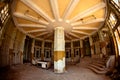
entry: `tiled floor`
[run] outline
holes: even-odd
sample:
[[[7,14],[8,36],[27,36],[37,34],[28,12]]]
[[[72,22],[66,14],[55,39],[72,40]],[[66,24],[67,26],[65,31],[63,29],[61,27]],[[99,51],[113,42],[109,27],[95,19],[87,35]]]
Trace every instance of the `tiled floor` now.
[[[83,58],[85,59],[81,59],[80,63],[79,63],[76,65],[67,65],[67,69],[65,73],[59,74],[57,74],[53,72],[53,68],[47,69],[49,70],[43,69],[42,69],[39,67],[34,66],[30,64],[17,65],[12,67],[10,71],[9,69],[9,71],[0,73],[0,80],[112,80],[107,76],[103,75],[99,75],[86,68],[86,67],[90,62],[89,58]]]

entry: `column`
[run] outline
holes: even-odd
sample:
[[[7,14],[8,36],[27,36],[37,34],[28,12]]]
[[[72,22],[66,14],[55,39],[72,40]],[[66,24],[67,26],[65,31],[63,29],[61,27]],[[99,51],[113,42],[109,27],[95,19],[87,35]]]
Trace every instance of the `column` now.
[[[35,62],[34,53],[35,41],[35,39],[33,39],[32,42],[31,55],[32,60],[32,64],[37,64]]]
[[[44,60],[44,45],[45,43],[43,39],[42,44],[41,55],[41,60]]]
[[[74,50],[73,45],[73,41],[71,41],[71,54],[72,64],[74,61]]]
[[[84,53],[83,44],[83,40],[80,40],[80,45],[81,57],[84,57]]]
[[[94,54],[94,47],[93,43],[92,38],[93,37],[89,36],[89,41],[91,49],[91,55],[93,58]]]
[[[26,35],[23,35],[22,46],[21,44],[20,56],[20,61],[22,65],[23,63],[23,57],[24,47],[25,43]]]
[[[62,27],[57,27],[55,28],[54,37],[54,72],[57,73],[63,73],[65,70],[65,46],[64,33],[64,28]]]
[[[101,47],[100,45],[101,49],[101,53],[104,55],[106,55],[106,47],[105,49],[106,43],[103,36],[101,31],[99,31],[100,40],[101,44],[100,43]]]
[[[52,46],[51,53],[51,58],[53,64],[54,62],[54,42],[52,42]]]

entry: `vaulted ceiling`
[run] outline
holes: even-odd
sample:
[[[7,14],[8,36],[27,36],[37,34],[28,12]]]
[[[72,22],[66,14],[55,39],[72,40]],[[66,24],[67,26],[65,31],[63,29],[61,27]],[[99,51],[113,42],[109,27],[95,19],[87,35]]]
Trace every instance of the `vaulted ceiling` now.
[[[54,40],[54,28],[57,27],[62,27],[64,28],[65,36],[65,40],[69,40],[82,39],[93,34],[94,33],[100,28],[101,28],[104,23],[106,15],[106,3],[102,0],[14,0],[12,5],[12,9],[13,17],[16,27],[21,31],[29,36],[37,39],[50,40]]]

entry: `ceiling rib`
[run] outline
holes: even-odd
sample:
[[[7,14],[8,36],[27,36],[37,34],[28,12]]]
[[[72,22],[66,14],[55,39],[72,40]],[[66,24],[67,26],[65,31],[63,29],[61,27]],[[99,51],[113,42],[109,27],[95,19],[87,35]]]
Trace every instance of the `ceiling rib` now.
[[[57,21],[59,21],[60,17],[58,8],[58,4],[57,0],[50,0],[51,6],[54,16]]]
[[[97,17],[93,19],[93,17],[90,21],[90,19],[84,19],[85,17],[89,17],[91,15],[96,16],[95,12],[101,10],[104,10],[105,8],[105,3],[101,2],[98,3],[100,4],[94,5],[92,6],[80,13],[80,11],[78,14],[74,15],[74,17],[69,20],[67,20],[68,18],[74,10],[78,4],[80,0],[68,0],[69,2],[64,11],[61,18],[59,11],[59,9],[58,0],[48,0],[46,1],[50,2],[50,7],[51,7],[54,18],[55,19],[51,18],[48,14],[50,13],[45,13],[43,9],[42,11],[43,8],[37,5],[35,1],[34,3],[33,0],[19,0],[22,2],[27,6],[33,10],[38,14],[38,17],[33,16],[24,12],[22,13],[20,13],[19,10],[15,10],[19,12],[14,12],[13,13],[13,19],[14,17],[16,21],[15,22],[20,19],[28,20],[32,22],[33,22],[33,24],[29,23],[25,24],[24,22],[22,23],[17,23],[17,25],[18,29],[19,29],[25,33],[25,34],[30,35],[34,38],[39,39],[43,39],[53,40],[53,31],[50,30],[53,30],[55,26],[50,26],[53,25],[62,24],[63,26],[64,27],[69,26],[69,21],[70,23],[70,32],[68,28],[65,29],[65,34],[66,40],[79,39],[85,38],[86,36],[90,36],[92,30],[93,32],[99,29],[101,29],[97,26],[91,25],[94,24],[99,24],[103,23],[104,20],[105,22],[105,17],[101,16],[100,17],[102,18],[97,18]],[[42,20],[38,18],[40,16],[45,19],[43,20]],[[63,19],[63,22],[58,20]],[[105,30],[107,29],[103,29],[103,31]],[[13,7],[16,9],[18,8]],[[38,32],[35,34],[33,33]],[[46,5],[45,3],[44,5]],[[93,15],[94,13],[95,15]]]
[[[41,33],[37,35],[34,36],[37,37],[50,33],[48,32],[45,32]]]
[[[64,13],[62,18],[65,19],[69,16],[76,6],[78,4],[79,0],[71,0]]]
[[[88,35],[90,34],[82,31],[72,30],[72,32],[81,34]]]
[[[110,29],[106,28],[103,28],[102,31],[108,31]]]
[[[80,22],[82,21],[71,23],[72,26],[77,26],[84,25],[92,23],[102,22],[106,19],[102,18],[98,18],[98,19],[91,20],[86,22]]]
[[[32,33],[36,32],[47,31],[44,29],[38,29],[34,30],[26,31],[26,33]]]
[[[39,20],[36,18],[32,16],[27,16],[23,14],[18,12],[14,12],[13,15],[16,17],[28,20],[34,22],[46,25],[49,24],[47,22]]]
[[[21,0],[22,2],[32,9],[36,12],[41,16],[45,18],[48,22],[52,22],[53,20],[41,9],[35,4],[31,1],[33,0]]]
[[[43,25],[33,24],[18,24],[19,27],[23,27],[36,28],[45,28],[47,27]]]
[[[48,34],[43,38],[46,39],[51,36],[52,36],[53,33],[49,33],[51,34]]]
[[[77,15],[70,20],[70,22],[74,22],[80,19],[82,19],[82,18],[87,16],[96,11],[101,9],[105,7],[105,3],[102,2],[88,9]]]
[[[73,36],[79,39],[80,37],[77,35],[73,33],[68,33],[68,34]]]
[[[69,39],[71,40],[72,39],[66,32],[65,36]]]
[[[99,28],[95,28],[88,26],[90,27],[82,26],[84,27],[80,26],[78,27],[73,27],[73,29],[84,30],[97,30]]]

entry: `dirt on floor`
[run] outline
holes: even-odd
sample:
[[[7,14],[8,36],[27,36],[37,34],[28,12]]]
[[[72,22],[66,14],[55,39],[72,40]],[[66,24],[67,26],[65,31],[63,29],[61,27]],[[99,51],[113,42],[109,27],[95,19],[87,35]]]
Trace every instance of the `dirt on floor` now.
[[[51,68],[46,70],[47,69],[42,69],[41,67],[32,65],[33,64],[28,63],[19,65],[15,65],[10,68],[11,69],[6,70],[2,70],[0,73],[0,80],[112,80],[108,77],[110,76],[102,75],[97,74],[90,70],[86,68],[87,65],[91,63],[91,59],[89,58],[84,58],[79,61],[81,62],[74,65],[67,64],[66,66],[66,70],[65,72],[61,74],[57,74],[53,72],[53,68],[54,69],[52,66]]]

